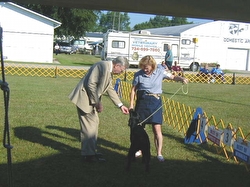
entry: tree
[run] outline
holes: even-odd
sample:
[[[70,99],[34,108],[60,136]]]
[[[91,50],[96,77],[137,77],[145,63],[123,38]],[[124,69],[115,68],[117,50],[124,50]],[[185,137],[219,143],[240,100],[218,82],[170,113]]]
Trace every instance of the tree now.
[[[99,22],[99,26],[96,31],[107,32],[109,29],[121,31],[129,31],[131,30],[129,26],[130,24],[130,19],[128,15],[128,13],[124,13],[118,12],[109,11],[106,13],[101,13],[100,16]]]
[[[135,25],[133,30],[142,30],[150,28],[153,28],[153,25],[149,22],[143,22],[139,24],[137,24]]]
[[[77,38],[84,36],[86,32],[91,31],[95,27],[100,11],[89,10],[72,8],[59,7],[34,4],[20,4],[20,5],[43,15],[49,17],[62,23],[60,27],[55,30],[55,34],[58,36],[73,36]]]
[[[172,25],[171,24],[171,22],[167,16],[156,15],[154,18],[150,18],[149,22],[153,25],[154,28],[164,27]]]
[[[81,36],[85,35],[86,32],[91,31],[94,27],[98,18],[98,17],[95,12],[95,11],[90,10],[78,9],[62,8],[58,8],[57,14],[58,18],[62,24],[62,26],[57,29],[56,32],[59,36],[65,35],[68,36],[74,36],[77,38],[81,37]]]
[[[194,22],[189,22],[188,23],[187,18],[181,17],[172,17],[171,24],[172,22],[172,26],[182,25],[186,24],[190,24]]]
[[[152,28],[166,27],[171,26],[187,24],[193,23],[187,21],[187,18],[174,17],[173,16],[171,20],[169,20],[168,16],[165,16],[157,15],[153,18],[149,18],[151,19],[147,22],[145,22],[138,24],[137,23],[134,27],[134,30],[140,30]]]

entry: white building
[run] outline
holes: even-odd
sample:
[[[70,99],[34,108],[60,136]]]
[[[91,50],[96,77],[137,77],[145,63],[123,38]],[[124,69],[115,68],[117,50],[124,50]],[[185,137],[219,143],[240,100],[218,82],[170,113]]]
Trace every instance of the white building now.
[[[61,23],[30,10],[10,2],[0,2],[0,25],[3,30],[3,34],[2,38],[3,42],[3,55],[6,60],[10,61],[27,62],[53,63],[53,49],[54,29],[60,26]]]
[[[208,23],[198,24],[191,24],[178,26],[158,28],[151,29],[147,29],[151,34],[164,35],[168,35],[179,36],[184,41],[188,38],[193,42],[193,38],[197,38],[198,42],[195,44],[192,42],[191,45],[196,46],[194,53],[195,57],[199,58],[201,63],[219,63],[222,69],[239,70],[245,70],[250,71],[250,23],[243,23],[227,21],[213,21]]]

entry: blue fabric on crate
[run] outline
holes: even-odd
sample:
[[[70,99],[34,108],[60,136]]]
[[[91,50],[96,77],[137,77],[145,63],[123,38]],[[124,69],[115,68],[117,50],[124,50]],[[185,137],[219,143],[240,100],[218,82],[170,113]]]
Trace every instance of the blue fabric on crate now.
[[[114,89],[121,99],[122,95],[120,84],[121,80],[118,78],[117,80],[116,78],[116,82],[114,86]]]
[[[117,80],[116,78],[116,83],[115,84],[114,89],[118,94],[119,84],[121,80],[119,78]]]
[[[203,113],[203,112],[202,108],[198,107],[195,112],[192,120],[188,129],[186,133],[186,135],[184,139],[184,143],[188,144],[189,143],[201,143],[206,141],[206,138],[204,132],[197,132],[198,125],[199,115],[202,115]]]

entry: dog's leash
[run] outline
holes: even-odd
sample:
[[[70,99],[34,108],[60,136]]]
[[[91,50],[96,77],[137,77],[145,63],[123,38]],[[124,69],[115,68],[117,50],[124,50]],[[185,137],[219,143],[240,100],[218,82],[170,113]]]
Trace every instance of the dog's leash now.
[[[143,126],[141,125],[151,117],[162,108],[164,104],[169,102],[181,89],[182,91],[182,93],[186,95],[187,93],[188,95],[188,83],[187,85],[186,83],[187,87],[186,91],[184,91],[184,85],[183,85],[178,89],[177,90],[169,99],[165,102],[156,110],[150,115],[145,119],[139,123],[137,124],[139,125]]]

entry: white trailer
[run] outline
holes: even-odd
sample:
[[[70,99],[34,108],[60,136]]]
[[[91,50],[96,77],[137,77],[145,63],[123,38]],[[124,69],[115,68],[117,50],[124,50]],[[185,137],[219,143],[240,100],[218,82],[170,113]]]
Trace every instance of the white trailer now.
[[[201,62],[206,63],[219,63],[222,69],[235,70],[243,70],[250,71],[250,23],[243,23],[227,21],[214,21],[199,26],[181,33],[181,37],[197,37],[198,39],[196,54],[199,58]]]
[[[212,22],[196,24],[189,24],[176,26],[148,29],[149,32],[154,35],[172,35],[177,36],[181,38],[181,48],[186,47],[182,43],[197,37],[198,41],[196,44],[195,57],[197,57],[201,63],[220,64],[222,69],[233,70],[243,70],[250,71],[250,23],[246,23],[227,21],[212,21]]]
[[[199,67],[199,62],[196,58],[194,58],[195,54],[195,46],[192,40],[188,39],[180,39],[180,37],[174,36],[151,35],[148,31],[141,31],[136,33],[132,32],[118,32],[113,30],[106,32],[103,36],[104,47],[102,51],[102,57],[101,55],[102,60],[109,60],[114,58],[118,56],[122,56],[127,57],[131,66],[138,66],[139,60],[144,56],[149,55],[153,56],[158,63],[164,61],[167,48],[169,44],[171,47],[174,58],[182,68],[197,71]]]

